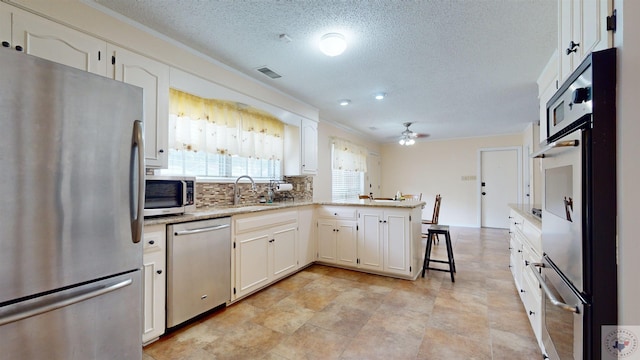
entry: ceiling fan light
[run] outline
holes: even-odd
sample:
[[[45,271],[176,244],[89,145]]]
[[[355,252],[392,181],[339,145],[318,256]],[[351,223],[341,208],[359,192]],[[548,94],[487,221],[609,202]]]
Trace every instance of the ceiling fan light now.
[[[415,144],[415,140],[413,139],[409,139],[408,141],[407,139],[406,145],[411,145]]]
[[[405,145],[405,139],[403,138],[404,139],[400,139],[399,142],[400,145]]]
[[[321,37],[320,42],[320,49],[325,55],[333,57],[342,54],[345,50],[347,45],[346,40],[342,34],[336,33],[327,33]]]

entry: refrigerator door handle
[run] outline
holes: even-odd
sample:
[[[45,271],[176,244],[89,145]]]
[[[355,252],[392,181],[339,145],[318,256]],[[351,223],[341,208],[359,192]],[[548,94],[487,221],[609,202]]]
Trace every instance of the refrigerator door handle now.
[[[112,284],[89,289],[80,294],[66,295],[61,296],[61,299],[46,299],[40,303],[31,304],[27,307],[23,308],[19,306],[11,310],[5,314],[0,313],[0,326],[25,319],[31,317],[62,308],[95,297],[111,292],[112,292],[132,284],[133,280],[130,278],[113,284]]]
[[[133,132],[131,166],[132,164],[131,173],[133,179],[134,171],[137,171],[137,200],[132,199],[135,193],[132,188],[131,195],[132,193],[131,206],[132,210],[131,219],[131,224],[132,238],[134,243],[139,243],[141,239],[144,219],[144,205],[145,183],[144,149],[143,130],[142,121],[136,120],[134,123]],[[134,162],[137,162],[137,168],[134,169]],[[132,179],[132,187],[134,186]]]

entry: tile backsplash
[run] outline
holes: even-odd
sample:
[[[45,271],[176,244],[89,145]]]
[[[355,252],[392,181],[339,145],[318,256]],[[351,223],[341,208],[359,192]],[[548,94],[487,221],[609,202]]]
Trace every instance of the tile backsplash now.
[[[196,182],[196,207],[200,210],[205,210],[211,208],[229,206],[233,205],[234,183],[204,182]],[[292,184],[293,189],[291,191],[275,192],[274,202],[285,201],[307,202],[313,200],[313,176],[285,176],[281,182]],[[257,183],[255,192],[251,190],[251,185],[246,179],[242,179],[238,184],[241,197],[240,204],[254,204],[259,202],[262,196],[266,199],[269,187],[269,183]]]

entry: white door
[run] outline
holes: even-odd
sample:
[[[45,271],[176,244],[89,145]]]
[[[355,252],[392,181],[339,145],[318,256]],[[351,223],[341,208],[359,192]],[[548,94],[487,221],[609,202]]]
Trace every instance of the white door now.
[[[373,193],[373,197],[378,197],[381,195],[380,190],[380,180],[381,176],[380,169],[380,158],[378,154],[374,153],[369,153],[367,159],[367,171],[365,181],[364,194],[368,195],[369,193]]]
[[[480,160],[481,178],[480,195],[480,214],[482,227],[503,228],[509,228],[508,220],[509,212],[508,204],[521,202],[520,189],[520,152],[519,148],[499,148],[501,149],[480,150]]]

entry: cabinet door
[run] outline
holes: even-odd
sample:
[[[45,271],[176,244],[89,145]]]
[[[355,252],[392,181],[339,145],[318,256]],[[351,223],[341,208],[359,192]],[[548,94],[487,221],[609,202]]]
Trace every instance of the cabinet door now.
[[[359,213],[359,219],[360,227],[358,230],[358,249],[359,267],[372,270],[383,270],[383,238],[381,230],[382,226],[382,211],[379,211],[366,209]]]
[[[317,174],[318,166],[317,167],[318,149],[317,143],[318,141],[318,124],[314,121],[306,119],[302,119],[301,126],[302,155],[301,158],[302,174],[309,174],[313,175]]]
[[[384,252],[385,256],[384,263],[384,271],[396,274],[407,275],[411,272],[410,243],[410,228],[409,215],[402,211],[395,211],[389,210],[384,213],[383,227],[384,233]]]
[[[308,265],[315,261],[317,255],[315,237],[315,227],[313,226],[314,212],[313,206],[299,209],[298,224],[298,256],[299,266],[303,267]]]
[[[335,230],[337,246],[337,255],[336,262],[341,265],[353,267],[357,267],[357,234],[356,227],[357,225],[355,221],[351,221],[337,220],[336,223]]]
[[[271,246],[272,256],[270,256],[273,260],[272,280],[282,277],[294,271],[297,267],[297,246],[296,248],[297,230],[295,225],[274,230],[270,242]]]
[[[579,16],[581,45],[580,60],[584,59],[591,52],[608,48],[612,46],[612,31],[607,31],[606,27],[606,18],[612,11],[611,0],[579,0],[579,13],[575,16]],[[579,28],[574,25],[574,31]]]
[[[164,225],[153,225],[155,226],[145,227],[144,241],[143,268],[144,293],[143,296],[143,327],[142,340],[145,344],[156,339],[165,332],[165,303],[166,281],[166,234]]]
[[[11,8],[3,3],[0,3],[0,42],[2,45],[2,47],[10,47],[12,40],[11,36],[12,26]]]
[[[269,263],[269,242],[272,238],[269,234],[262,232],[256,232],[236,236],[235,262],[236,266],[236,297],[242,296],[269,283],[270,274]]]
[[[169,66],[124,49],[109,44],[108,53],[114,57],[113,78],[126,83],[138,86],[144,89],[144,111],[145,155],[146,167],[164,168],[168,166],[167,148],[168,122]]]
[[[320,218],[317,223],[317,237],[318,257],[318,261],[329,263],[336,263],[336,247],[337,249],[335,226],[335,220],[325,219]]]
[[[13,17],[12,46],[22,46],[26,53],[86,71],[105,76],[107,72],[106,49],[106,42],[65,26],[23,11],[13,11]]]
[[[575,1],[571,0],[559,0],[558,5],[558,17],[559,25],[558,29],[559,33],[558,39],[559,43],[558,45],[559,55],[559,72],[561,83],[572,72],[573,66],[574,53],[567,53],[567,48],[568,50],[571,41],[578,42],[580,40],[574,40],[573,35],[573,6]]]

